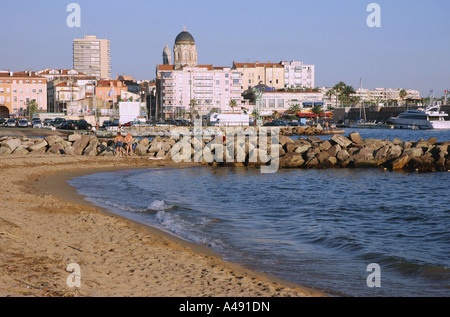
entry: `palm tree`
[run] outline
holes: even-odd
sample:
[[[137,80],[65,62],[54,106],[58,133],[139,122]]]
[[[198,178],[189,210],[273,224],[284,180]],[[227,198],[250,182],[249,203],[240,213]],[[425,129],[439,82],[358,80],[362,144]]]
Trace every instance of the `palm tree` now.
[[[317,104],[313,106],[311,110],[313,113],[317,115],[317,123],[318,121],[319,115],[323,113],[323,109],[321,105],[317,105]]]
[[[336,105],[335,105],[337,108],[337,102],[338,100],[335,89],[333,88],[332,88],[328,90],[325,95],[326,96],[330,98],[330,102],[331,101],[331,97],[335,96],[336,97],[335,100]]]
[[[233,114],[234,113],[234,109],[237,105],[237,104],[236,100],[232,99],[231,101],[230,99],[229,105],[232,109]]]
[[[343,105],[342,102],[341,96],[344,90],[347,86],[344,82],[341,81],[333,87],[333,88],[336,98],[340,100],[341,102],[341,106]]]
[[[404,101],[405,97],[406,99],[407,93],[405,89],[401,89],[403,90],[400,90],[399,94],[399,98],[403,101]]]
[[[301,111],[301,108],[299,104],[294,104],[289,107],[289,108],[286,112],[289,114],[296,114],[296,113]]]
[[[189,103],[191,115],[191,120],[194,121],[194,118],[195,106],[197,103],[195,99],[191,99]]]
[[[347,105],[352,102],[352,95],[356,93],[356,92],[352,86],[345,85],[345,87],[343,87],[343,89],[341,93],[341,99],[343,103],[343,104],[347,103]]]
[[[27,111],[30,122],[32,120],[32,116],[38,109],[38,105],[36,101],[37,100],[30,100],[27,104]]]

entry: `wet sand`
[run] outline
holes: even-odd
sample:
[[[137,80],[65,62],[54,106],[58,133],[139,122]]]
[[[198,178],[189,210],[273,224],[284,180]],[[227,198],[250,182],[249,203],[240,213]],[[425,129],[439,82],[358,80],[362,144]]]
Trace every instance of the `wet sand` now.
[[[1,178],[0,183],[1,200],[0,205],[0,296],[30,296],[34,297],[57,296],[114,297],[206,297],[296,297],[327,296],[322,292],[281,280],[263,273],[252,271],[235,264],[224,261],[210,249],[193,244],[156,229],[121,218],[93,205],[82,199],[66,181],[74,177],[98,172],[132,168],[187,167],[167,160],[161,161],[142,158],[93,157],[40,155],[36,156],[16,156],[0,157]],[[81,287],[69,287],[66,282],[70,274],[66,269],[71,262],[80,266]]]

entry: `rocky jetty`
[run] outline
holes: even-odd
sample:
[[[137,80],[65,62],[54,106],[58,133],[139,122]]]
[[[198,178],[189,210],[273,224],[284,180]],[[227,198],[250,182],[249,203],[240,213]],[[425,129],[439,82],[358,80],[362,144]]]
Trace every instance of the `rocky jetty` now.
[[[280,127],[280,135],[291,136],[306,136],[325,135],[344,134],[346,130],[338,129],[326,129],[319,124],[318,125],[306,126],[286,126]],[[180,127],[170,126],[157,126],[155,127],[146,126],[142,127],[123,127],[121,132],[125,133],[130,132],[135,137],[171,137],[173,130]],[[95,135],[99,138],[112,138],[117,135],[118,129],[115,128],[104,130],[96,130]],[[255,129],[257,132],[260,128],[256,126],[252,127],[241,127],[242,129],[249,128]],[[222,131],[226,131],[227,127],[212,127],[215,129],[221,129]],[[183,127],[192,132],[194,127]]]
[[[322,140],[316,137],[302,138],[294,140],[281,137],[280,142],[287,153],[280,157],[280,167],[285,168],[383,168],[393,170],[434,171],[450,170],[450,159],[449,150],[450,142],[437,142],[437,138],[431,138],[427,140],[411,141],[394,140],[368,139],[363,140],[358,132],[351,132],[348,137],[341,135],[334,135],[328,140]]]
[[[450,170],[450,142],[438,142],[436,138],[425,140],[413,141],[370,139],[364,139],[356,132],[351,132],[348,137],[336,134],[326,141],[316,136],[294,139],[284,135],[280,135],[278,144],[272,145],[269,137],[267,144],[262,147],[257,138],[248,137],[233,139],[215,136],[204,137],[195,142],[193,137],[180,135],[177,139],[166,137],[144,138],[135,141],[133,155],[154,158],[175,159],[176,155],[183,154],[184,162],[189,161],[217,165],[254,166],[272,164],[277,158],[279,168],[380,168],[394,170],[422,171],[426,172]],[[114,142],[110,139],[103,139],[93,135],[72,134],[67,136],[51,135],[44,138],[14,137],[0,137],[0,155],[61,155],[114,156]],[[180,141],[184,139],[186,145],[186,137],[188,146],[187,150],[180,151]]]

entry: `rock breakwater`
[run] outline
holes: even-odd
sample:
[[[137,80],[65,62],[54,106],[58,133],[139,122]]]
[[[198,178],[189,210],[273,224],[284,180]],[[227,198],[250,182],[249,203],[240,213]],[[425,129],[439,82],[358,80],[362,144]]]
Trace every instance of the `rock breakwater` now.
[[[189,147],[183,154],[184,162],[190,161],[213,165],[256,166],[271,164],[276,160],[280,168],[381,168],[393,170],[421,171],[426,172],[450,170],[450,142],[439,142],[436,138],[414,141],[370,139],[364,139],[356,132],[352,132],[347,136],[336,134],[325,140],[314,136],[310,136],[305,138],[293,139],[282,134],[278,136],[278,144],[271,144],[271,138],[267,137],[267,144],[261,145],[257,138],[250,137],[230,139],[222,136],[215,136],[203,137],[196,143],[191,136],[187,136]],[[110,139],[103,139],[93,135],[72,134],[64,137],[54,135],[43,138],[15,137],[0,137],[0,155],[53,155],[114,156],[115,143]],[[172,137],[157,137],[152,139],[144,138],[135,141],[133,155],[152,158],[172,159],[181,152],[174,151],[182,139],[186,140],[186,136]]]

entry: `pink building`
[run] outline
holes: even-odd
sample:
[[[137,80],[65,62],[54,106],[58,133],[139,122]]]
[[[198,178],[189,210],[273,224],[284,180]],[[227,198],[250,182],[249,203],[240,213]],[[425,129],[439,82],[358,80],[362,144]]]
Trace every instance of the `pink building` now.
[[[33,100],[37,103],[39,112],[47,112],[47,78],[36,75],[34,72],[28,71],[24,72],[0,72],[0,107],[3,107],[5,113],[9,111],[9,115],[13,114],[16,115],[23,115],[27,108],[28,103]]]
[[[166,119],[184,117],[190,118],[192,112],[197,116],[207,115],[212,112],[228,112],[239,111],[243,105],[242,88],[242,73],[231,69],[231,67],[215,67],[211,65],[186,66],[176,70],[173,65],[158,65],[157,69],[158,89],[158,102],[157,106],[160,116]],[[194,103],[194,109],[190,106]]]

